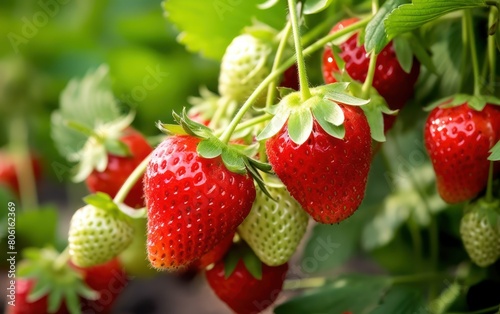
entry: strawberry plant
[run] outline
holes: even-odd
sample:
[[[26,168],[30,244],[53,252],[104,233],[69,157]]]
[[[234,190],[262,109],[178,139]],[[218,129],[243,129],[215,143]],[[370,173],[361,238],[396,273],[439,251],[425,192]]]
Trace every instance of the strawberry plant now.
[[[92,66],[69,81],[59,95],[59,106],[50,112],[50,137],[64,163],[62,170],[73,188],[84,181],[84,197],[72,203],[67,232],[60,242],[53,233],[38,237],[40,228],[56,229],[57,216],[52,208],[29,212],[38,207],[36,180],[41,168],[21,130],[28,130],[21,117],[29,110],[20,105],[9,134],[9,144],[0,154],[0,198],[13,209],[18,197],[23,208],[16,231],[25,250],[12,289],[16,291],[18,305],[9,304],[7,313],[109,313],[131,277],[152,277],[164,274],[204,274],[202,282],[227,313],[407,313],[497,313],[500,309],[499,293],[490,293],[500,286],[500,104],[498,55],[500,50],[500,2],[487,0],[364,0],[348,1],[314,0],[220,1],[168,0],[155,8],[175,27],[185,58],[205,58],[215,67],[206,77],[193,74],[206,64],[189,59],[190,68],[170,63],[171,74],[149,67],[138,85],[129,88],[135,100],[148,97],[164,79],[168,80],[163,97],[142,106],[118,95],[115,83],[128,78],[127,65],[118,63],[119,53],[106,64]],[[8,87],[25,85],[30,75],[0,79],[1,100],[26,102]],[[2,241],[16,232],[0,229]],[[1,214],[0,220],[10,225],[11,214]],[[149,24],[134,33],[153,32]],[[174,97],[181,89],[189,91],[189,96]]]

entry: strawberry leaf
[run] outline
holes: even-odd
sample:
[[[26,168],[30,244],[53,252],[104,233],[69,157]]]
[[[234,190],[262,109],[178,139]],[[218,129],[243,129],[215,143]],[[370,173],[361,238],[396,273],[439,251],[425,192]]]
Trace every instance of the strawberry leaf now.
[[[230,277],[235,270],[240,259],[240,255],[239,251],[237,247],[233,247],[226,255],[224,258],[224,267],[225,277],[226,279]]]
[[[201,141],[200,142],[197,147],[197,152],[201,157],[209,159],[214,158],[222,154],[222,147],[218,145],[217,144],[216,142],[208,139],[206,139]]]
[[[423,65],[432,73],[435,74],[438,72],[434,63],[432,57],[425,46],[420,38],[411,33],[409,33],[410,38],[409,43],[412,51],[415,56],[420,62]]]
[[[307,0],[304,4],[303,13],[306,15],[315,14],[324,10],[331,4],[332,0]]]
[[[490,153],[490,157],[489,155],[488,160],[493,161],[500,161],[500,141],[498,142],[497,142],[495,146],[489,151]]]
[[[315,108],[313,108],[314,117],[324,131],[330,135],[334,137],[339,139],[343,139],[345,135],[345,129],[343,124],[339,126],[336,126],[325,120],[324,116],[316,113]]]
[[[330,92],[326,93],[325,98],[331,99],[333,101],[338,102],[349,105],[356,106],[362,106],[367,104],[371,100],[366,100],[349,95],[344,92],[345,93],[333,92]]]
[[[159,121],[156,124],[157,128],[163,133],[167,134],[168,135],[187,135],[188,133],[179,125],[175,124],[164,124]],[[190,135],[195,136],[195,134],[191,132],[193,134],[189,134]]]
[[[186,46],[189,51],[202,54],[203,56],[211,59],[220,60],[232,39],[238,35],[245,26],[251,25],[253,20],[257,20],[269,25],[277,29],[282,28],[286,21],[286,15],[282,13],[286,11],[286,2],[280,1],[273,3],[265,10],[261,10],[258,6],[258,1],[228,1],[220,0],[210,1],[188,0],[171,0],[163,2],[163,7],[165,11],[165,15],[180,31],[178,41]]]
[[[246,170],[245,163],[242,156],[238,154],[234,151],[229,149],[224,149],[221,154],[222,160],[227,169],[233,172],[240,174],[245,174]]]
[[[304,109],[302,110],[298,110],[292,113],[289,118],[288,123],[288,132],[292,141],[298,145],[302,145],[309,137],[312,131],[313,125],[313,120],[311,112],[309,109]]]
[[[343,111],[338,104],[335,103],[328,100],[323,99],[314,106],[312,110],[315,117],[316,118],[320,117],[326,121],[334,125],[335,126],[339,126],[343,124],[345,117]]]
[[[402,36],[398,36],[393,39],[393,44],[397,59],[404,72],[410,73],[413,65],[413,52],[410,45],[408,38]]]
[[[269,138],[278,133],[283,127],[287,121],[290,115],[291,111],[289,110],[280,110],[282,106],[281,106],[277,110],[276,114],[274,116],[262,131],[257,137],[257,141],[261,141],[265,139]]]
[[[393,10],[403,4],[408,3],[408,0],[389,0],[384,3],[373,17],[366,27],[364,39],[365,43],[365,49],[368,53],[373,51],[377,54],[381,52],[384,47],[389,43],[389,39],[387,37],[385,28],[384,21],[391,13]]]
[[[259,280],[263,279],[262,278],[262,263],[252,250],[249,248],[245,248],[247,249],[243,249],[243,254],[242,259],[245,266],[249,273],[255,278]]]
[[[384,22],[388,39],[391,39],[398,35],[415,29],[423,25],[448,13],[459,10],[480,7],[487,7],[486,0],[456,0],[452,1],[446,0],[413,0],[411,4],[405,4],[398,7],[388,15]]]
[[[379,142],[385,142],[384,125],[383,112],[388,113],[394,113],[387,106],[386,102],[381,96],[375,97],[372,94],[372,101],[367,105],[362,107],[370,127],[371,135],[372,139]]]

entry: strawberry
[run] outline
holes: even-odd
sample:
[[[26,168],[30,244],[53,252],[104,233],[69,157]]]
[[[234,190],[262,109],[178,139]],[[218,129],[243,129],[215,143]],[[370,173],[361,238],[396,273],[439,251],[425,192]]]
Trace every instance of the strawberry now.
[[[466,209],[466,213],[462,218],[460,224],[460,234],[467,252],[472,261],[480,267],[486,267],[496,262],[500,256],[500,216],[497,211],[500,210],[500,201],[488,202],[483,198],[468,205]]]
[[[288,88],[295,90],[299,90],[300,86],[299,84],[298,69],[296,64],[295,64],[290,67],[283,73],[283,77],[281,82],[278,86]]]
[[[368,123],[361,109],[356,107],[338,104],[345,118],[344,122],[345,136],[341,139],[337,138],[326,132],[315,116],[312,126],[312,131],[305,141],[299,145],[290,136],[288,123],[275,135],[266,142],[266,149],[269,160],[276,174],[285,185],[290,193],[313,219],[321,223],[337,223],[349,217],[359,206],[363,199],[372,157],[370,130]]]
[[[4,150],[0,150],[0,185],[4,185],[14,192],[17,195],[19,195],[19,183],[18,176],[16,170],[16,164],[15,159],[16,157]],[[35,155],[31,154],[29,158],[30,159],[31,169],[33,173],[35,181],[39,179],[41,175],[41,167],[39,159]]]
[[[154,268],[174,270],[188,265],[212,249],[225,238],[231,235],[248,214],[255,198],[255,188],[252,179],[248,173],[242,174],[232,172],[227,169],[221,157],[203,158],[196,151],[201,139],[193,136],[181,135],[172,135],[165,140],[154,150],[150,163],[148,164],[144,180],[144,191],[148,212],[148,257]]]
[[[124,289],[128,283],[128,279],[119,261],[115,258],[103,264],[98,265],[86,268],[81,268],[74,265],[71,266],[83,273],[83,278],[88,287],[99,293],[99,298],[95,300],[92,300],[81,298],[80,304],[83,313],[111,313],[111,310],[117,298]]]
[[[288,268],[288,263],[274,267],[262,263],[262,275],[261,279],[257,279],[248,271],[244,262],[240,259],[231,275],[226,278],[224,261],[220,261],[211,269],[206,271],[206,277],[209,284],[215,294],[233,310],[236,314],[250,314],[259,313],[272,304],[277,298],[282,289],[283,284]]]
[[[152,152],[152,148],[141,133],[129,127],[124,132],[119,140],[128,147],[129,152],[129,156],[119,156],[108,152],[108,161],[107,166],[102,172],[95,169],[92,172],[87,178],[85,182],[88,188],[91,192],[95,192],[99,191],[108,194],[112,197],[114,197],[128,177],[139,164]],[[132,188],[124,201],[128,206],[136,208],[144,207],[142,180],[139,180]]]
[[[489,151],[500,138],[500,110],[498,106],[488,105],[481,111],[474,110],[466,103],[450,107],[448,101],[433,109],[427,119],[424,132],[426,149],[430,157],[436,174],[437,186],[438,191],[443,200],[449,203],[457,203],[469,200],[475,197],[486,187],[489,167]],[[500,170],[497,161],[496,172]]]
[[[239,103],[243,103],[263,80],[270,74],[271,66],[270,67],[271,58],[275,45],[273,42],[274,33],[267,29],[263,29],[258,33],[245,33],[234,38],[227,48],[222,59],[219,80],[219,92],[222,97],[226,97]],[[265,101],[265,96],[263,93],[259,99],[261,102]]]
[[[401,67],[397,59],[392,41],[378,54],[376,68],[373,81],[373,86],[386,101],[390,109],[395,110],[401,109],[413,94],[413,88],[418,78],[420,70],[420,64],[415,57],[410,73],[406,73]],[[355,80],[360,82],[364,82],[366,78],[369,66],[369,58],[363,45],[358,45],[358,40],[359,32],[356,32],[339,45],[340,51],[339,56],[345,63],[345,70],[350,77]],[[341,73],[330,48],[326,47],[323,54],[323,77],[326,83],[332,83],[337,81],[336,75]],[[349,18],[338,23],[332,28],[331,33],[334,33],[358,21],[358,18]],[[394,122],[395,116],[384,115],[384,124],[387,124],[386,129],[390,128]]]
[[[93,202],[91,198],[103,198],[112,204],[111,199],[107,199],[101,193],[86,199],[90,203],[94,203],[85,206],[76,211],[72,218],[70,223],[68,240],[69,244],[69,250],[72,261],[75,265],[82,267],[88,267],[104,263],[110,260],[116,256],[129,246],[133,239],[134,235],[134,229],[129,217],[122,213],[117,207],[112,206],[102,206],[98,203]]]
[[[270,266],[280,265],[286,263],[294,253],[306,230],[309,216],[291,196],[282,184],[268,180],[266,183],[268,191],[274,200],[258,189],[256,198],[250,213],[244,221],[238,228],[238,233],[249,245],[261,261]]]
[[[233,239],[236,234],[231,234],[223,239],[211,250],[206,253],[198,260],[192,263],[189,268],[197,270],[203,270],[210,265],[215,263],[222,259],[228,251],[233,243]]]
[[[47,295],[44,296],[32,302],[28,298],[29,295],[33,288],[36,283],[35,279],[23,278],[18,278],[15,282],[15,306],[7,305],[6,314],[44,314],[48,313],[48,304]],[[55,313],[58,314],[66,314],[70,312],[67,309],[65,304],[61,304]]]

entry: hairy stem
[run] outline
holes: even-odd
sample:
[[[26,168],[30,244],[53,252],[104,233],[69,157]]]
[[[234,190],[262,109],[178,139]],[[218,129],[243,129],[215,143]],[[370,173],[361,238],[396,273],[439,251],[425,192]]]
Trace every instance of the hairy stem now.
[[[369,97],[370,89],[372,86],[375,72],[376,68],[377,54],[374,53],[376,52],[372,52],[370,58],[369,66],[366,79],[365,80],[362,87],[362,93],[361,98],[366,99]]]
[[[282,37],[279,44],[274,60],[272,68],[272,72],[276,71],[279,66],[285,51],[287,41],[290,34],[292,30],[292,26],[291,22],[288,22],[284,29],[282,33]],[[275,79],[269,84],[268,89],[266,104],[267,109],[272,105],[276,97],[276,92],[277,80]]]
[[[471,59],[472,63],[474,80],[474,95],[481,95],[481,80],[477,53],[476,46],[476,41],[474,31],[472,15],[470,10],[465,10],[463,16],[467,34],[469,47],[471,55]]]
[[[300,89],[302,100],[303,102],[310,98],[311,94],[309,88],[305,63],[303,54],[301,41],[300,34],[300,28],[298,20],[297,4],[297,0],[288,0],[289,13],[290,19],[292,26],[294,42],[296,53],[297,64],[299,77]]]

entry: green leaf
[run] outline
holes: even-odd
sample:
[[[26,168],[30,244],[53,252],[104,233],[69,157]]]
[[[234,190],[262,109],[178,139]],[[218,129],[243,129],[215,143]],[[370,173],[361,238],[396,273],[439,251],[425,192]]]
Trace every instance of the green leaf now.
[[[370,314],[404,313],[421,313],[425,307],[425,303],[421,291],[415,289],[404,287],[399,287],[393,288],[384,297],[381,304],[377,308],[370,312]]]
[[[338,139],[343,139],[345,135],[345,129],[343,124],[339,126],[336,126],[325,120],[323,116],[319,115],[316,115],[316,114],[313,107],[313,112],[315,116],[316,121],[320,124],[321,128],[330,135]]]
[[[268,9],[276,5],[281,0],[267,0],[267,1],[263,3],[258,5],[258,8],[263,10]]]
[[[236,268],[238,263],[240,259],[240,253],[238,249],[233,248],[228,252],[224,258],[224,267],[225,277],[226,279],[230,277]]]
[[[304,5],[303,13],[306,15],[315,14],[324,10],[329,6],[332,1],[333,0],[307,0]]]
[[[482,111],[486,105],[486,101],[483,97],[479,96],[474,96],[469,99],[468,106],[473,109],[477,111]]]
[[[216,141],[208,140],[201,140],[197,147],[197,153],[202,157],[208,159],[214,158],[222,154],[222,147],[215,142]]]
[[[292,113],[288,121],[288,132],[290,137],[292,141],[298,145],[302,145],[309,137],[312,131],[313,125],[313,119],[311,111],[308,108],[303,110],[298,110]]]
[[[186,135],[188,134],[180,125],[176,124],[164,124],[158,121],[156,124],[157,128],[160,129],[161,132],[166,134],[169,135]],[[192,134],[190,135],[195,135],[193,134]]]
[[[281,99],[290,94],[297,91],[293,90],[295,89],[284,87],[277,87],[279,95],[280,100]],[[269,113],[272,113],[270,110]]]
[[[96,192],[95,194],[91,194],[83,198],[84,202],[95,207],[103,209],[113,209],[117,207],[117,206],[113,201],[113,200],[108,194],[101,192]]]
[[[389,0],[384,3],[373,17],[366,27],[365,34],[365,49],[368,53],[373,51],[377,54],[381,52],[384,47],[388,44],[389,40],[386,34],[385,26],[383,21],[390,15],[393,10],[399,6],[403,4],[409,2],[406,0]]]
[[[269,138],[278,133],[283,127],[287,121],[290,115],[290,110],[280,110],[280,108],[278,108],[276,114],[257,137],[257,141],[261,141],[265,139]],[[284,106],[279,106],[282,107]]]
[[[446,14],[454,11],[479,7],[486,7],[486,0],[456,0],[452,1],[446,0],[413,0],[412,4],[404,4],[395,9],[387,18],[384,22],[388,38],[391,39],[400,34],[410,31]]]
[[[362,108],[364,112],[370,127],[371,135],[372,139],[378,142],[385,142],[386,138],[384,132],[384,121],[382,112],[380,106],[387,106],[383,98],[379,96],[380,97],[373,98],[369,105],[363,106]]]
[[[163,2],[166,17],[177,26],[181,33],[177,39],[186,46],[189,51],[199,53],[208,58],[218,60],[222,58],[226,48],[235,37],[240,34],[241,30],[246,26],[250,26],[253,19],[257,20],[277,29],[281,29],[286,22],[286,2],[282,1],[266,10],[259,9],[258,4],[263,1],[256,0],[236,1],[217,0],[211,1],[187,0],[169,0]]]
[[[301,314],[305,313],[312,314],[338,314],[347,311],[354,313],[368,313],[377,306],[381,298],[390,286],[390,280],[386,277],[377,276],[357,275],[356,274],[343,276],[317,289],[311,290],[276,307],[274,313],[279,314]]]
[[[261,280],[262,278],[262,263],[252,250],[249,248],[244,250],[242,258],[246,268],[255,279]]]
[[[341,126],[344,122],[345,117],[343,111],[338,104],[327,100],[322,99],[321,101],[314,106],[312,110],[315,117],[321,116],[324,120],[336,126]]]
[[[344,92],[328,92],[325,96],[325,98],[330,99],[330,100],[344,104],[355,106],[362,106],[367,104],[371,100],[366,100],[356,97],[350,95]]]
[[[79,152],[83,147],[87,139],[87,135],[81,134],[67,125],[69,121],[75,122],[88,129],[93,130],[98,126],[117,120],[121,115],[119,108],[112,91],[107,66],[102,65],[94,71],[90,71],[81,79],[72,79],[60,95],[60,108],[52,114],[51,120],[52,128],[51,133],[56,146],[61,154],[67,158]]]
[[[433,74],[437,74],[437,70],[433,60],[432,57],[420,38],[410,33],[411,40],[409,40],[409,42],[411,49],[415,56],[420,62],[422,64]]]
[[[393,39],[393,44],[397,59],[399,63],[402,68],[406,73],[410,73],[413,65],[413,52],[410,45],[409,41],[406,37],[398,36]]]
[[[224,149],[221,154],[222,160],[227,169],[233,172],[241,174],[245,174],[246,173],[246,169],[244,161],[242,156],[238,155],[236,152],[229,149]]]
[[[354,215],[340,224],[333,225],[317,224],[314,228],[312,234],[307,242],[301,259],[301,263],[303,271],[309,274],[313,274],[336,268],[343,265],[356,251],[358,247],[362,229],[365,221],[368,217],[358,210]]]
[[[499,161],[500,159],[500,141],[498,142],[497,142],[495,146],[489,151],[491,153],[489,157],[488,156],[488,160],[493,161]]]

